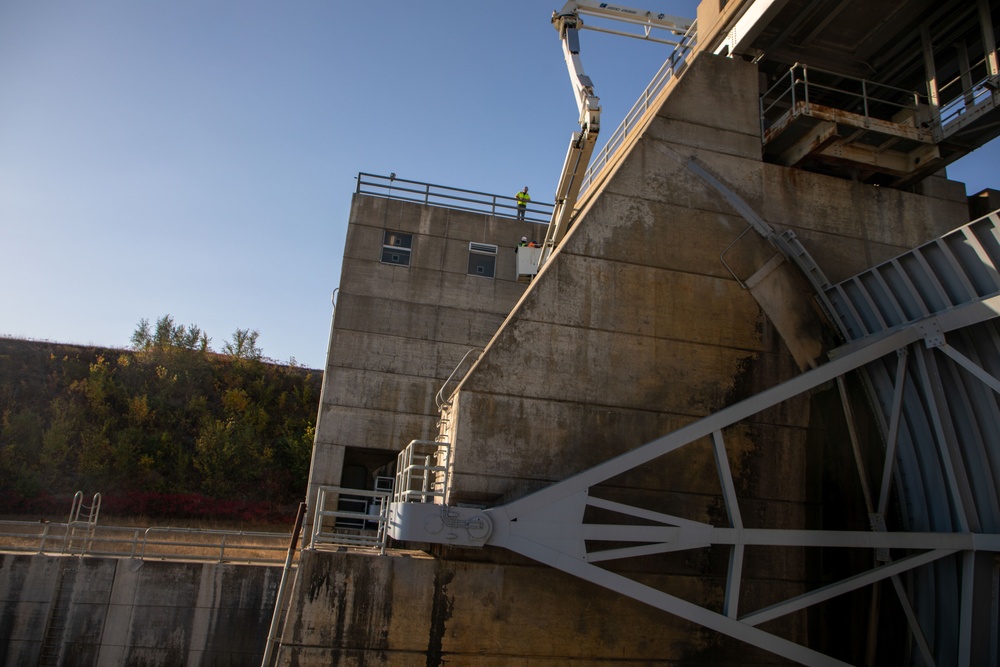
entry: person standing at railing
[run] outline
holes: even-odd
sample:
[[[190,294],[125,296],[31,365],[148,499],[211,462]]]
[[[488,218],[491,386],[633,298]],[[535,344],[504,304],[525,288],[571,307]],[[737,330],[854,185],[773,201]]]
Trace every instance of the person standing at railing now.
[[[523,190],[514,195],[517,201],[517,220],[525,220],[526,207],[530,200],[530,197],[528,193],[528,186],[524,186]]]

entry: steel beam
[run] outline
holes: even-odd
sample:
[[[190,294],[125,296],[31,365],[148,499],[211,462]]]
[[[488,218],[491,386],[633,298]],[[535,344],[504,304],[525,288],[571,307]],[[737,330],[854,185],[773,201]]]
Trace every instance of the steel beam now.
[[[836,359],[680,429],[543,489],[503,506],[504,513],[513,519],[546,506],[557,500],[589,488],[677,449],[766,409],[834,379],[839,375],[862,366],[919,338],[919,334],[913,327],[873,338],[869,343],[852,353]]]
[[[887,505],[896,439],[902,420],[902,398],[907,382],[907,347],[919,345],[918,376],[923,387],[933,387],[932,346],[945,346],[945,333],[997,317],[1000,296],[993,296],[840,347],[827,363],[680,429],[509,504],[489,509],[406,503],[390,512],[390,530],[397,539],[461,545],[502,547],[745,642],[806,665],[839,665],[843,663],[803,646],[757,629],[755,625],[890,577],[925,662],[933,665],[933,655],[897,575],[957,552],[965,552],[967,564],[978,550],[1000,554],[1000,534],[970,532],[969,508],[952,458],[954,433],[944,422],[936,406],[943,406],[942,397],[927,391],[941,461],[959,520],[959,532],[886,532],[878,514],[872,514],[875,531],[829,531],[744,528],[723,437],[723,429],[892,353],[899,354],[890,418],[890,435],[877,508],[884,513]],[[594,486],[684,446],[710,437],[730,526],[720,527],[589,495]],[[861,548],[876,550],[908,550],[921,552],[739,618],[738,612],[744,550],[749,546]],[[596,566],[601,561],[715,546],[729,546],[726,599],[720,614]],[[587,506],[658,524],[583,523]],[[963,601],[971,600],[972,567],[965,567]],[[963,633],[971,632],[971,607],[961,608]],[[604,550],[587,548],[599,542],[636,544]]]
[[[925,22],[920,28],[921,43],[930,111],[935,122],[934,127],[936,139],[941,137],[940,100],[936,67],[933,50],[933,46],[928,26]]]
[[[992,18],[988,0],[977,0],[981,30],[982,34],[984,54],[986,58],[987,74],[990,78],[995,80],[1000,74],[1000,68],[998,68],[998,62],[996,44],[994,36]]]
[[[922,386],[927,389],[924,394],[927,402],[927,413],[931,420],[940,461],[947,485],[954,515],[960,531],[965,532],[969,531],[970,519],[964,499],[965,494],[958,480],[958,473],[951,454],[951,443],[945,432],[944,415],[941,409],[941,397],[936,395],[940,393],[939,382],[935,373],[935,382],[932,384],[925,354],[916,354],[918,372]]]
[[[884,579],[932,562],[946,556],[956,553],[956,550],[934,550],[892,562],[891,564],[877,567],[849,578],[771,606],[740,618],[741,621],[752,625],[757,625],[836,597],[840,595],[872,584]]]
[[[969,667],[971,660],[971,655],[973,600],[975,576],[975,552],[964,552],[962,559],[962,585],[960,593],[959,626],[959,652],[957,662],[957,667]]]
[[[980,380],[996,393],[1000,394],[1000,381],[977,364],[951,346],[946,343],[937,347],[950,358],[963,368]]]
[[[884,516],[888,505],[889,493],[898,440],[904,385],[906,378],[906,368],[909,355],[905,348],[898,353],[898,357],[893,397],[890,410],[890,419],[886,446],[886,450],[878,504],[876,509],[877,515]]]
[[[731,57],[736,54],[742,54],[759,35],[768,27],[769,23],[780,10],[787,4],[788,0],[754,0],[720,43],[713,50],[716,55],[727,55]]]
[[[891,579],[895,591],[903,609],[912,635],[917,644],[921,655],[927,667],[936,667],[936,663],[929,645],[924,634],[907,595],[898,576],[893,576]]]
[[[835,659],[804,646],[766,632],[747,624],[668,594],[633,580],[554,550],[545,545],[517,536],[510,535],[502,546],[539,562],[662,610],[804,665],[815,667],[847,667],[847,663]]]

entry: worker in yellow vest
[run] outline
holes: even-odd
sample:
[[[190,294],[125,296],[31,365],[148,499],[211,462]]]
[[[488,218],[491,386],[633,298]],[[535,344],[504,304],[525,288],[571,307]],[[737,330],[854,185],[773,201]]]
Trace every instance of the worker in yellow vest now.
[[[528,193],[528,188],[526,185],[522,191],[518,192],[515,197],[517,201],[517,219],[521,220],[525,219],[525,214],[527,205],[530,200],[530,197]]]

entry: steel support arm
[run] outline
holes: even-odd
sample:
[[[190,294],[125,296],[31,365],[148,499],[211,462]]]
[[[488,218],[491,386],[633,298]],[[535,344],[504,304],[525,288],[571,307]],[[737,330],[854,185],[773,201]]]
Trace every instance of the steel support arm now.
[[[641,26],[646,30],[647,37],[651,28],[660,29],[671,32],[679,36],[683,35],[693,22],[689,19],[658,12],[647,11],[604,2],[597,2],[593,0],[569,0],[557,14],[578,16],[582,14],[605,18]],[[616,33],[628,36],[637,36],[627,33]]]

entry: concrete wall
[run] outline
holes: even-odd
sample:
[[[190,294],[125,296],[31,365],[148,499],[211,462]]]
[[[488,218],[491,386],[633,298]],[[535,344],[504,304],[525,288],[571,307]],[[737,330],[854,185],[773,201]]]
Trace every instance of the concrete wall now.
[[[834,282],[965,222],[966,210],[962,199],[934,199],[761,163],[754,66],[740,61],[702,55],[694,63],[637,145],[585,212],[491,343],[482,359],[462,383],[455,409],[453,502],[503,502],[595,464],[796,375],[800,369],[752,294],[739,284],[775,256],[775,250],[752,232],[740,237],[748,225],[721,196],[684,165],[692,157],[706,166],[778,231],[792,229]],[[760,472],[759,483],[773,501],[806,502],[802,440],[809,417],[807,401],[755,423],[755,427],[770,434],[771,446],[788,450],[784,467]],[[673,463],[654,475],[661,485],[694,493],[716,492],[714,474],[690,474],[690,464]],[[738,461],[758,446],[734,436],[731,455]],[[813,336],[820,349],[821,327],[798,333]]]
[[[297,590],[275,664],[301,667],[340,666],[394,667],[474,665],[480,667],[552,667],[569,665],[674,664],[711,664],[768,665],[787,664],[761,651],[727,640],[630,599],[553,570],[527,562],[513,561],[503,551],[461,552],[448,558],[431,558],[413,552],[382,557],[342,551],[338,553],[303,551]],[[722,589],[719,580],[651,575],[649,580],[683,597],[712,597],[721,601]]]
[[[307,497],[312,504],[318,485],[339,485],[345,456],[351,457],[351,450],[381,450],[387,460],[413,439],[433,439],[437,434],[438,412],[433,399],[445,381],[471,347],[484,347],[527,286],[516,279],[514,250],[521,237],[542,239],[545,228],[539,224],[356,194],[352,204],[336,310],[332,328]],[[410,266],[399,266],[380,262],[386,229],[414,235]],[[468,275],[469,241],[498,245],[496,278]],[[371,467],[380,459],[371,453],[360,461]]]
[[[505,320],[497,313],[498,332],[457,393],[448,433],[455,454],[450,502],[500,505],[699,419],[797,374],[824,353],[831,341],[798,270],[789,262],[780,263],[753,292],[741,284],[771,264],[776,252],[724,199],[688,166],[694,158],[779,232],[792,229],[834,282],[967,221],[962,187],[941,180],[920,194],[878,188],[762,163],[757,115],[757,70],[752,64],[700,54],[626,156],[585,200],[574,228]],[[283,665],[530,664],[782,664],[786,663],[620,596],[493,549],[474,552],[440,547],[431,559],[306,552],[278,663]],[[818,391],[748,419],[724,433],[745,526],[774,528],[833,527],[847,515],[864,517],[863,508],[843,502],[857,484],[836,388]],[[595,491],[599,496],[717,525],[727,521],[710,443],[699,442],[616,478]],[[410,360],[401,350],[351,376],[358,404],[323,407],[358,433],[404,441],[395,390],[382,388],[410,380],[401,362],[430,370],[439,359],[428,349]],[[616,562],[610,568],[713,610],[721,608],[727,560],[725,550],[709,549]],[[740,610],[758,609],[817,585],[849,562],[811,557],[804,549],[755,548],[747,550]],[[829,629],[846,619],[866,615],[869,600],[849,597],[772,622],[767,630],[853,660],[865,633],[853,633],[849,642]],[[481,295],[465,301],[442,271],[426,281],[397,281],[345,263],[342,291],[357,277],[373,294],[388,292],[431,309],[391,335],[404,338],[435,329],[422,323],[452,302],[475,308]],[[368,318],[380,309],[359,312],[360,355],[369,365],[383,357]],[[355,201],[351,220],[378,219],[383,203]],[[454,346],[432,333],[422,336],[436,350]],[[415,391],[409,406],[429,401],[429,388]],[[327,370],[334,379],[343,361]]]
[[[282,568],[210,563],[139,561],[122,559],[0,554],[0,665],[50,664],[103,667],[140,665],[147,667],[187,665],[260,666],[273,611]]]
[[[834,282],[964,223],[967,211],[962,196],[927,197],[764,164],[760,160],[755,67],[743,62],[703,55],[697,58],[633,150],[594,199],[460,386],[452,417],[453,473],[450,503],[502,504],[606,460],[797,375],[809,358],[797,359],[780,335],[792,333],[796,347],[811,344],[813,359],[820,357],[829,336],[806,297],[785,301],[797,270],[789,261],[781,265],[788,276],[779,295],[755,294],[740,285],[775,256],[775,249],[753,232],[722,196],[686,166],[695,158],[779,232],[791,229]],[[813,417],[815,400],[840,402],[833,395],[801,396],[724,432],[745,523],[753,527],[800,528],[828,526],[827,507],[851,472],[850,466],[825,467],[836,455],[823,450],[843,445],[835,409],[832,422]],[[707,441],[691,445],[608,482],[595,495],[715,525],[725,520],[712,448]],[[805,590],[819,585],[830,562],[811,561],[804,548],[748,552],[741,609],[760,609],[774,602],[777,589]],[[708,560],[692,570],[656,558],[619,566],[639,578],[652,573],[697,581],[720,574]],[[787,635],[806,635],[831,622],[832,616],[799,616],[780,620],[772,627]],[[796,325],[780,330],[777,321],[792,319]],[[715,600],[708,594],[699,603],[712,609]],[[858,508],[836,505],[845,513]]]

